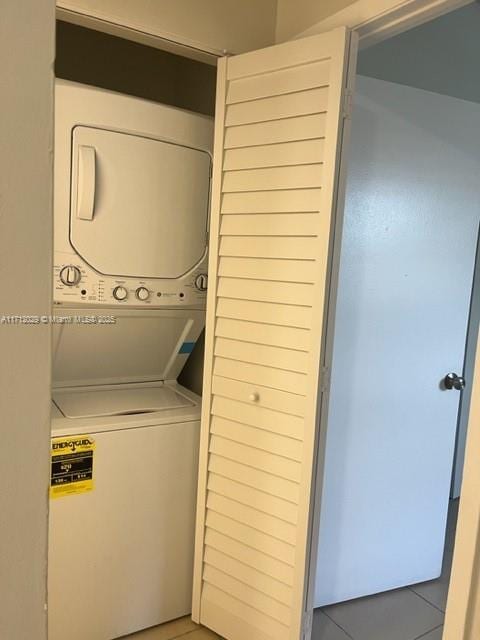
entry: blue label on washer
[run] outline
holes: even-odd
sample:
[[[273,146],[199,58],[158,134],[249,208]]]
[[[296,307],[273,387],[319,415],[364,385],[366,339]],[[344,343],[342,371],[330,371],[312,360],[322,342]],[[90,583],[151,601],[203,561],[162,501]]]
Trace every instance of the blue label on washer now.
[[[195,345],[195,342],[184,342],[180,348],[179,353],[182,354],[188,354],[192,353],[193,350]]]

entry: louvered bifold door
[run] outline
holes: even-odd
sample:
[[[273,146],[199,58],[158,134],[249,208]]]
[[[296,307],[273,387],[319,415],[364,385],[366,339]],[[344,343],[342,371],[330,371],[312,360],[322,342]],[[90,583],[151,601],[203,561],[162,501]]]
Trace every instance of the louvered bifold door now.
[[[211,228],[205,373],[198,497],[193,618],[229,640],[299,640],[304,622],[312,476],[317,425],[319,376],[330,236],[337,189],[338,161],[350,34],[343,28],[332,32],[221,60],[219,65]]]

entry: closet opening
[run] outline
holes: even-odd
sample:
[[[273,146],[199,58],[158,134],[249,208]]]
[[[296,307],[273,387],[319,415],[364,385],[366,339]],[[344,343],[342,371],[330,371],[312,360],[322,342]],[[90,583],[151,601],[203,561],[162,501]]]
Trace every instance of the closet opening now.
[[[206,296],[216,67],[111,35],[58,20],[56,64],[55,101],[52,447],[49,529],[49,640],[61,640],[67,631],[73,640],[102,640],[123,637],[191,614],[194,540]],[[185,619],[174,625],[179,633],[189,627]]]

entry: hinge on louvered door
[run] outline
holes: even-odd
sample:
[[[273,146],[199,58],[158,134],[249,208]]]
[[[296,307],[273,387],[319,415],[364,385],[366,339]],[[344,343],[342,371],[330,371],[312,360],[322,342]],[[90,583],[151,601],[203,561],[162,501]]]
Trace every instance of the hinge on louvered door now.
[[[302,640],[310,640],[312,632],[313,626],[313,610],[307,612],[305,612],[303,626]]]
[[[328,366],[324,366],[321,368],[320,375],[320,392],[323,393],[328,393],[330,386],[330,369]]]
[[[344,96],[343,112],[342,114],[344,119],[350,119],[352,115],[353,107],[353,99],[354,95],[352,89],[346,89]]]

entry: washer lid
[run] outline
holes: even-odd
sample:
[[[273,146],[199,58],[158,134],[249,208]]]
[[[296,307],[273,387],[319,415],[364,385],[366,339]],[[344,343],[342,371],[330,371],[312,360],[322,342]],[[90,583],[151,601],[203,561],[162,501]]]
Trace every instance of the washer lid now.
[[[70,231],[71,243],[81,257],[100,273],[114,276],[175,279],[181,277],[194,268],[206,254],[211,158],[207,152],[166,141],[92,127],[76,126],[73,131]]]
[[[155,387],[106,389],[58,390],[53,392],[53,401],[66,418],[84,418],[141,414],[193,406],[193,402],[167,386],[159,386]]]
[[[98,315],[98,309],[63,309],[55,309],[56,319],[53,329],[53,384],[55,388],[155,381],[176,380],[182,369],[204,325],[204,314],[202,310],[183,309],[141,310],[129,309],[107,310],[113,312],[114,324],[99,324],[98,319],[106,316]]]

